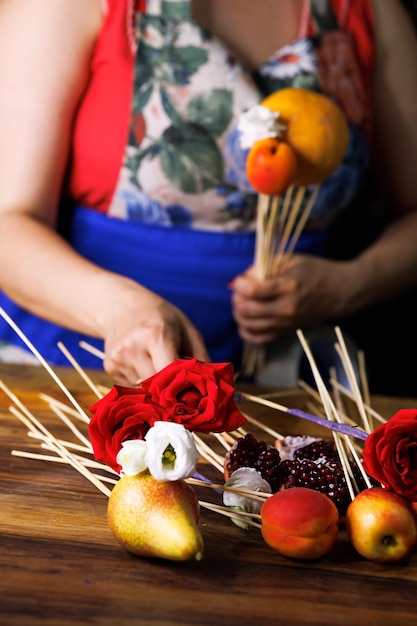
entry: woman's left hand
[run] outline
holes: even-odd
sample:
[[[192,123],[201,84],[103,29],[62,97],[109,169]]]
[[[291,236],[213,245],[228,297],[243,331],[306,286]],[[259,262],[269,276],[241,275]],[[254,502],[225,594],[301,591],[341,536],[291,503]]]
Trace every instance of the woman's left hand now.
[[[241,338],[257,346],[275,340],[285,332],[351,313],[355,308],[355,287],[358,283],[357,261],[342,262],[328,260],[306,255],[296,255],[281,264],[277,275],[263,280],[255,279],[253,266],[233,281],[232,287],[233,291],[232,300],[233,312]]]

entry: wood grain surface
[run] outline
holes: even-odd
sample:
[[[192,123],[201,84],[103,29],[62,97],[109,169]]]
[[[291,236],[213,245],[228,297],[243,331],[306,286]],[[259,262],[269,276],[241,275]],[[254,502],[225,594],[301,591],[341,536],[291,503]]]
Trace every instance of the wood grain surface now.
[[[179,563],[133,557],[119,546],[108,529],[106,518],[107,498],[75,470],[64,465],[12,456],[11,450],[39,450],[39,444],[28,437],[26,427],[9,411],[10,399],[0,390],[0,624],[10,626],[138,625],[153,626],[189,625],[196,626],[274,626],[278,625],[321,626],[353,625],[358,626],[409,626],[417,623],[417,554],[409,562],[393,565],[383,565],[364,560],[355,553],[341,530],[337,545],[324,559],[312,562],[285,559],[265,544],[258,530],[243,531],[218,514],[202,510],[200,524],[205,543],[204,560]],[[0,378],[39,419],[59,431],[55,418],[38,394],[43,391],[65,402],[65,397],[46,371],[41,367],[0,365]],[[273,425],[279,432],[297,434],[311,427],[264,407],[245,405],[252,415]],[[96,400],[94,394],[72,368],[57,369],[60,377],[86,410]],[[376,410],[388,418],[400,408],[417,406],[417,399],[375,398],[372,403]],[[279,401],[295,408],[304,408],[302,392],[278,392]],[[94,382],[111,385],[102,372],[91,372]]]

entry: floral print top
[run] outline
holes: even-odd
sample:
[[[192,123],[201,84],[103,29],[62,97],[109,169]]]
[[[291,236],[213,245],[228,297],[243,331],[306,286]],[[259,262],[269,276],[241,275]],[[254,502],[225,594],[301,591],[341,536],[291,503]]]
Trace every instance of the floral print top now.
[[[247,151],[241,148],[236,124],[242,112],[276,90],[288,86],[322,90],[323,67],[334,42],[326,46],[316,44],[321,23],[335,29],[328,34],[344,37],[345,33],[339,32],[329,3],[325,3],[325,13],[314,15],[317,27],[314,36],[304,36],[276,52],[252,76],[244,71],[219,41],[190,18],[190,2],[186,0],[147,0],[147,11],[136,13],[134,33],[135,67],[130,132],[116,190],[108,212],[110,216],[152,224],[219,231],[254,231],[257,196],[247,180],[245,169]],[[351,116],[351,140],[345,160],[337,171],[323,184],[308,224],[317,228],[328,224],[351,200],[360,184],[368,163],[365,116],[366,102],[355,99],[359,104],[359,115]],[[356,62],[352,45],[347,60]],[[356,82],[361,78],[357,70],[353,75]],[[346,83],[347,74],[339,76]]]

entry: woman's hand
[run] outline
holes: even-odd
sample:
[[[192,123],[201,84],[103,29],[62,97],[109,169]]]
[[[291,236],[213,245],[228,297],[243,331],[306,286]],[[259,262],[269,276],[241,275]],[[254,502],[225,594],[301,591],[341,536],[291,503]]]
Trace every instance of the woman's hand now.
[[[204,361],[210,360],[201,335],[190,321],[179,309],[143,287],[132,283],[122,298],[106,309],[104,324],[105,350],[104,368],[111,377],[121,384],[132,385],[150,376],[167,365],[176,358],[192,356]]]
[[[355,309],[355,291],[358,284],[357,267],[358,263],[332,261],[305,255],[295,255],[290,259],[282,263],[276,276],[260,281],[254,278],[253,267],[235,279],[232,286],[233,290],[232,302],[234,315],[242,339],[256,345],[264,344],[276,339],[287,331],[314,324],[350,313]]]

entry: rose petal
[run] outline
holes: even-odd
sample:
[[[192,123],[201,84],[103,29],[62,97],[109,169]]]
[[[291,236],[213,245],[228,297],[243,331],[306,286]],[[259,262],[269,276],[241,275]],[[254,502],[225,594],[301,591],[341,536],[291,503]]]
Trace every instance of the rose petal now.
[[[384,486],[413,501],[417,500],[417,410],[411,409],[405,409],[396,413],[391,419],[377,427],[366,439],[363,454],[363,467],[368,474]]]

